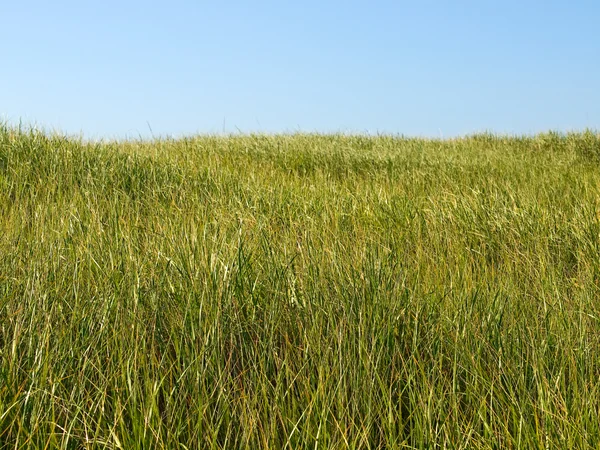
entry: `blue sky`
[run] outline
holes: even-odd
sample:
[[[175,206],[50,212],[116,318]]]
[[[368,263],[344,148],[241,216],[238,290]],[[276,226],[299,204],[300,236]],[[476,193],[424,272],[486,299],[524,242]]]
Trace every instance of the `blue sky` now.
[[[532,133],[551,129],[562,131],[600,127],[600,2],[596,1],[382,1],[241,1],[213,2],[174,0],[167,2],[108,0],[100,2],[75,1],[7,0],[0,7],[0,118],[93,137],[149,137],[149,124],[155,135],[233,132],[290,132],[294,131],[396,133],[419,136],[455,136],[484,130],[511,134]]]

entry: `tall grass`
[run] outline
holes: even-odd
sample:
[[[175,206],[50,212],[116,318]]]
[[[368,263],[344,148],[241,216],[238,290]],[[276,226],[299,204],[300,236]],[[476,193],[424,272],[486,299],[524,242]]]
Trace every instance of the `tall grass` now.
[[[321,135],[203,137],[99,144],[2,126],[0,130],[0,441],[2,448],[230,449],[235,448],[455,448],[506,449],[599,448],[600,438],[600,136],[591,132],[508,138],[486,134],[451,140]]]

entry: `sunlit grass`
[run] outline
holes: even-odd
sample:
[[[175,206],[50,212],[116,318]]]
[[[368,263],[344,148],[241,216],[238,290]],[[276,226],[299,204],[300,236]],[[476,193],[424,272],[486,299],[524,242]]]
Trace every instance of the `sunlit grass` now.
[[[600,136],[592,132],[507,138],[485,134],[445,141],[400,138],[325,135],[200,137],[187,139],[93,144],[58,136],[0,127],[0,443],[2,448],[436,448],[598,448],[600,439]]]

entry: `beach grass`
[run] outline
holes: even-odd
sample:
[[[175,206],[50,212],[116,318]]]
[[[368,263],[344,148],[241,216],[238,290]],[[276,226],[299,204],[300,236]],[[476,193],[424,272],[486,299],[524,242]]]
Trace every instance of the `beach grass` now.
[[[446,140],[398,137],[312,134],[202,136],[185,138],[96,142],[4,125],[0,126],[0,448],[251,449],[351,448],[362,449],[555,449],[600,448],[600,135],[593,131],[516,136],[478,135]]]

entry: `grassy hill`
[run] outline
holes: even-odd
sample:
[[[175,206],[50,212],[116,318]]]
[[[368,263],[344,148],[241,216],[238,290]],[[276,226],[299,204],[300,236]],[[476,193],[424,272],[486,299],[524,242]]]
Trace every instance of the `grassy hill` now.
[[[501,137],[486,134],[451,140],[321,135],[201,137],[147,142],[93,143],[1,126],[0,131],[0,441],[2,448],[213,448],[595,448],[600,445],[600,136],[591,132],[564,135],[551,133],[530,137]]]

